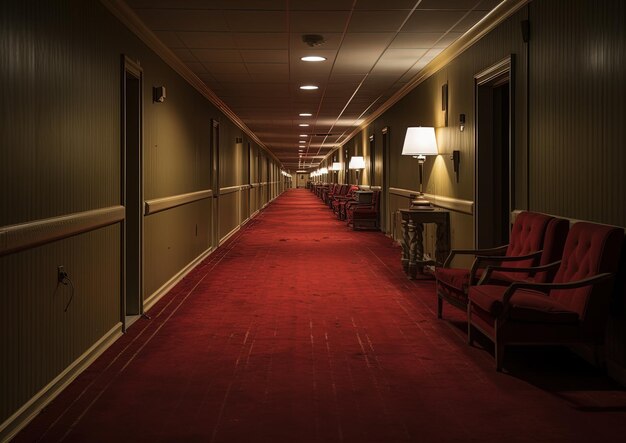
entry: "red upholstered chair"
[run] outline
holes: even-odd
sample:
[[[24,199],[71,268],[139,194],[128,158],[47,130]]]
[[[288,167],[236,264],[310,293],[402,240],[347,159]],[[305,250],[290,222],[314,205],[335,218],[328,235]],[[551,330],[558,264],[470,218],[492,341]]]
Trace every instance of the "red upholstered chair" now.
[[[338,184],[330,184],[328,188],[322,190],[322,200],[326,205],[328,202],[329,196],[331,196],[340,185]]]
[[[620,228],[584,222],[580,222],[573,225],[568,234],[562,258],[552,283],[516,282],[507,287],[485,284],[471,287],[469,291],[468,318],[468,342],[472,340],[472,327],[477,329],[494,342],[496,369],[501,370],[505,346],[519,344],[567,344],[580,343],[592,346],[597,354],[598,346],[603,343],[610,299],[625,232]],[[507,271],[513,268],[503,268],[498,271]]]
[[[333,211],[338,219],[344,219],[345,215],[344,210],[346,201],[354,200],[354,192],[359,191],[359,186],[351,185],[344,196],[335,196],[333,203]]]
[[[521,212],[516,218],[511,231],[509,244],[497,248],[478,250],[452,250],[442,267],[436,267],[435,272],[438,302],[437,314],[438,318],[442,318],[443,306],[444,301],[465,311],[467,307],[468,293],[469,287],[476,284],[486,266],[506,263],[510,267],[526,268],[531,266],[548,264],[560,259],[569,225],[568,220],[555,218],[544,214],[529,212]],[[502,284],[508,285],[511,281],[524,280],[542,282],[550,280],[554,275],[554,271],[549,269],[534,274],[527,272],[523,273],[515,272],[497,271],[492,276],[492,281],[498,281]],[[465,269],[451,268],[450,264],[454,257],[461,254],[474,255],[474,261],[470,270]]]
[[[333,207],[334,196],[344,196],[347,192],[350,186],[351,185],[345,184],[338,184],[336,189],[331,193],[329,193],[326,204],[332,209]]]
[[[372,199],[371,203],[347,202],[345,207],[347,223],[348,226],[352,226],[353,230],[363,227],[369,227],[375,229],[379,229],[379,212],[380,190],[374,190],[372,194]]]

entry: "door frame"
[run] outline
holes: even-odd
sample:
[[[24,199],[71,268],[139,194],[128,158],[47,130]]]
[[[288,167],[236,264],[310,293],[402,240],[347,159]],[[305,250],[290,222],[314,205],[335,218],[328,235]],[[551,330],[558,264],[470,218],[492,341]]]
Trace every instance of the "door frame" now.
[[[211,246],[216,249],[220,243],[220,217],[219,210],[220,188],[220,122],[216,119],[211,119],[210,134],[211,180],[212,193],[211,224],[211,234],[210,232]]]
[[[515,55],[511,54],[496,63],[474,75],[475,129],[475,156],[474,179],[474,207],[480,208],[479,181],[480,173],[479,169],[480,161],[479,130],[480,126],[479,103],[479,88],[488,84],[499,77],[508,74],[509,94],[508,151],[508,184],[509,202],[508,215],[510,223],[514,202],[514,137],[515,131],[514,122],[515,96],[514,92],[515,78]],[[478,247],[479,243],[479,212],[476,208],[474,215],[474,248]]]
[[[139,231],[138,235],[139,249],[138,265],[139,269],[138,282],[138,312],[129,315],[139,316],[144,314],[144,259],[145,255],[144,246],[144,203],[143,163],[144,159],[143,146],[144,139],[143,128],[144,105],[143,94],[143,70],[139,63],[133,60],[123,53],[121,59],[121,83],[120,107],[121,111],[120,130],[121,152],[121,191],[120,196],[122,204],[125,208],[125,215],[121,235],[121,279],[120,316],[122,324],[122,329],[124,333],[133,322],[127,323],[127,260],[128,226],[127,183],[129,175],[127,164],[127,147],[126,138],[127,134],[126,125],[127,118],[126,99],[127,86],[126,79],[127,73],[137,78],[139,83],[138,89],[139,97],[139,127],[138,131],[139,139],[138,166],[136,172],[139,189],[139,207],[135,208],[139,213]]]

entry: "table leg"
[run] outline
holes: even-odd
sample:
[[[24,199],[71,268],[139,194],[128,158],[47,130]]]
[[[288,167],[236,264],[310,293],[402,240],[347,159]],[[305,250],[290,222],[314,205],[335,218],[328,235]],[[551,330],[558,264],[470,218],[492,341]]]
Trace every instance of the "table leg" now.
[[[403,217],[401,222],[402,226],[402,234],[403,238],[402,245],[402,256],[401,260],[403,269],[405,273],[408,273],[409,267],[409,239],[408,224],[408,220]]]
[[[436,223],[436,235],[435,254],[437,265],[442,265],[447,257],[450,251],[450,242],[449,223]]]

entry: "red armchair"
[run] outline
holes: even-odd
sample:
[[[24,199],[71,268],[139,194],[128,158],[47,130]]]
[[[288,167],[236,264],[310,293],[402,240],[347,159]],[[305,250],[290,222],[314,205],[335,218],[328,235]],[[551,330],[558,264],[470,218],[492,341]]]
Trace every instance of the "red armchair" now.
[[[372,199],[371,203],[347,202],[345,207],[347,223],[348,226],[352,226],[353,230],[364,227],[369,227],[375,229],[379,229],[379,210],[380,190],[374,190],[372,194]]]
[[[471,287],[469,291],[468,316],[468,342],[472,343],[472,328],[477,329],[494,342],[496,369],[501,371],[505,346],[520,344],[567,344],[580,343],[594,347],[598,359],[598,347],[603,343],[611,293],[625,232],[620,228],[582,222],[573,225],[567,237],[562,258],[559,264],[553,283],[516,282],[507,287],[485,284]],[[486,271],[515,272],[521,269],[496,267]]]
[[[359,186],[351,185],[345,195],[341,196],[335,196],[332,205],[333,211],[338,218],[344,220],[345,216],[344,210],[346,201],[353,200],[354,192],[359,191]]]
[[[529,212],[521,212],[516,218],[511,231],[509,244],[497,248],[478,250],[452,250],[442,267],[436,267],[435,272],[438,302],[437,309],[437,318],[442,318],[444,300],[450,304],[463,310],[467,310],[468,291],[471,286],[476,284],[486,266],[506,263],[509,267],[526,268],[530,266],[548,264],[560,259],[567,234],[569,225],[567,220],[555,218],[544,214]],[[554,276],[554,268],[535,272],[537,273],[497,271],[491,277],[493,282],[498,281],[502,284],[507,285],[516,280],[524,280],[541,282],[548,281]],[[470,270],[464,269],[450,268],[450,264],[454,257],[461,254],[474,255],[475,259]]]

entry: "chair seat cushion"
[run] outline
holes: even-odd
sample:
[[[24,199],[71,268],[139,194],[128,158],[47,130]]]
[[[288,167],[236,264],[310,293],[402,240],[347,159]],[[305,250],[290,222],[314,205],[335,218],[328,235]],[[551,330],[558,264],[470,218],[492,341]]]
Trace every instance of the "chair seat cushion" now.
[[[576,323],[579,319],[578,314],[552,298],[540,292],[529,290],[517,290],[510,301],[511,307],[509,314],[511,319],[528,322]],[[482,310],[496,317],[500,315],[503,309],[502,299],[507,287],[492,285],[482,285],[470,288],[469,293],[469,298],[472,303]]]
[[[438,283],[442,283],[446,286],[461,292],[467,292],[467,288],[469,287],[469,271],[465,269],[435,267],[435,276]]]

